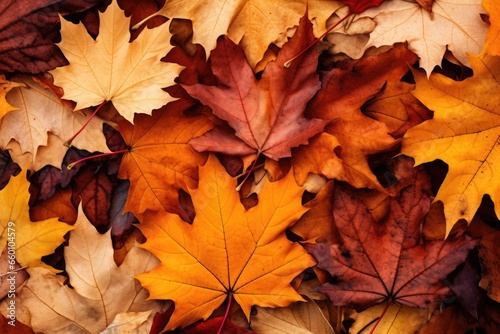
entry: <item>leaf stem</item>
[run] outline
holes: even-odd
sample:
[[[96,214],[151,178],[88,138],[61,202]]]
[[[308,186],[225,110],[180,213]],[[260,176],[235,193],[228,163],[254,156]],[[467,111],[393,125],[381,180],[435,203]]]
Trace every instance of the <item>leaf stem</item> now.
[[[79,135],[101,108],[107,101],[103,101],[95,110],[82,127],[69,139],[65,142],[64,143],[65,146],[70,147],[73,140]]]
[[[28,266],[22,266],[24,267],[16,268],[10,271],[3,274],[0,274],[0,277],[2,277],[13,273],[24,269],[28,268]]]
[[[229,293],[228,299],[228,303],[224,317],[221,323],[221,325],[217,333],[217,334],[221,334],[225,323],[228,316],[232,300],[232,293]]]
[[[257,161],[260,155],[260,153],[257,153],[257,155],[251,167],[246,174],[246,175],[243,181],[236,187],[236,191],[240,191],[242,186],[247,180],[252,171],[255,169]]]
[[[284,63],[284,67],[286,68],[290,67],[290,66],[292,62],[303,54],[313,46],[320,40],[322,39],[329,33],[334,29],[341,23],[353,14],[355,13],[351,11],[331,27],[324,33],[320,36],[312,43],[304,49],[298,54],[290,59]]]
[[[388,309],[391,303],[389,302],[391,301],[387,301],[387,303],[385,307],[377,321],[374,325],[369,334],[373,334],[376,328],[384,316]]]
[[[106,156],[119,154],[128,152],[130,150],[126,149],[124,149],[120,150],[111,152],[105,153],[89,156],[86,157],[78,160],[71,163],[67,166],[67,169],[70,170],[76,165],[81,162],[92,159]]]

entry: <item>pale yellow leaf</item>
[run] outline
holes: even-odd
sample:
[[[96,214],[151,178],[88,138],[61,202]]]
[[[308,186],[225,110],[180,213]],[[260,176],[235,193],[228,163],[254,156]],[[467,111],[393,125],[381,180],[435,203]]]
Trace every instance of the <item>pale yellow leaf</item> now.
[[[444,54],[447,48],[452,51],[456,58],[466,65],[470,65],[466,53],[479,53],[483,46],[488,28],[487,24],[481,20],[480,14],[485,13],[480,0],[435,0],[431,14],[419,5],[416,1],[387,0],[378,7],[370,8],[359,16],[364,17],[373,17],[376,23],[376,27],[370,35],[370,39],[364,49],[374,46],[378,47],[408,41],[408,47],[420,57],[420,66],[425,69],[429,76],[435,66],[440,66]]]
[[[67,149],[61,143],[70,138],[86,121],[91,113],[88,109],[75,112],[65,106],[56,95],[50,90],[41,86],[30,77],[25,75],[20,75],[12,78],[13,82],[18,83],[19,87],[12,89],[7,96],[7,101],[17,109],[8,113],[0,122],[0,148],[7,149],[14,149],[17,155],[31,153],[31,160],[28,167],[37,170],[45,165],[37,161],[39,150],[43,148],[43,155],[49,156],[41,159],[59,168],[63,160],[54,158],[64,156]],[[96,116],[85,129],[72,143],[76,148],[92,151],[109,152],[102,129],[104,121]],[[60,139],[49,143],[49,132]],[[19,144],[20,151],[13,147],[12,140]]]
[[[99,333],[107,328],[116,320],[115,324],[134,323],[139,325],[147,320],[140,317],[133,322],[134,315],[124,315],[115,320],[116,315],[124,313],[151,312],[151,316],[161,309],[161,303],[154,301],[146,301],[148,294],[133,277],[153,267],[158,261],[153,255],[141,249],[135,247],[130,250],[121,266],[116,266],[113,259],[113,251],[110,232],[100,235],[88,221],[80,208],[75,230],[70,233],[69,246],[65,248],[65,255],[66,267],[71,285],[74,289],[68,287],[54,274],[42,269],[34,268],[29,268],[30,279],[24,288],[20,292],[18,298],[19,302],[28,307],[31,313],[31,325],[35,332],[52,333]]]
[[[74,24],[61,18],[61,30],[62,40],[58,45],[69,61],[69,65],[50,71],[54,78],[54,84],[65,89],[63,98],[76,101],[76,110],[98,105],[105,101],[111,101],[121,115],[133,123],[134,113],[140,113],[151,114],[152,110],[160,107],[175,99],[161,89],[172,85],[182,67],[176,64],[161,62],[160,59],[166,55],[173,47],[170,42],[169,24],[164,24],[153,29],[145,29],[133,42],[129,43],[130,36],[129,32],[130,18],[125,17],[124,13],[119,7],[116,1],[113,1],[103,14],[100,14],[100,29],[98,37],[94,40],[87,32],[83,24]]]

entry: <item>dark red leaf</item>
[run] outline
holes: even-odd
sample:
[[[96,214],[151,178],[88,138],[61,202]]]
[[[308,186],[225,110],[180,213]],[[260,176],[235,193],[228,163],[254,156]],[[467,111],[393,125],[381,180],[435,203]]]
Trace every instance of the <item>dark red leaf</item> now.
[[[40,73],[68,63],[54,43],[60,39],[59,30],[59,18],[58,13],[62,15],[84,11],[100,2],[100,0],[32,0],[28,1],[10,0],[2,0],[0,4],[0,72],[7,72],[19,71],[29,73]]]
[[[351,14],[352,13],[358,14],[363,12],[367,9],[371,7],[376,7],[381,5],[384,0],[341,0],[345,5],[349,6]]]
[[[444,300],[451,295],[450,289],[441,282],[448,274],[464,261],[469,251],[477,245],[477,241],[467,236],[463,236],[443,241],[423,241],[421,227],[430,205],[430,197],[424,189],[428,187],[428,178],[421,168],[412,186],[404,188],[398,197],[391,199],[389,215],[379,223],[374,220],[354,189],[346,185],[337,186],[334,193],[334,217],[342,241],[341,245],[318,244],[306,246],[318,261],[318,267],[327,270],[333,277],[332,283],[325,283],[318,289],[325,294],[338,306],[350,306],[360,310],[389,300],[413,307],[425,308],[428,302]]]

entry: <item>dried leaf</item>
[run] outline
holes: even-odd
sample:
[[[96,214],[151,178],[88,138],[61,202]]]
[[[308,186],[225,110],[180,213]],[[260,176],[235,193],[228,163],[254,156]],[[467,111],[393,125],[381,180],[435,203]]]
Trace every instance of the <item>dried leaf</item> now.
[[[62,40],[58,45],[70,62],[69,66],[61,67],[49,72],[54,76],[54,84],[63,88],[65,93],[62,98],[77,101],[76,110],[98,105],[105,101],[111,101],[121,115],[133,123],[134,113],[140,113],[151,114],[152,110],[158,108],[175,99],[161,89],[173,85],[173,81],[182,68],[176,64],[169,64],[159,61],[172,47],[169,42],[170,36],[167,23],[153,29],[145,29],[137,39],[130,43],[128,33],[130,18],[125,17],[123,11],[119,8],[116,0],[114,0],[104,14],[100,14],[100,31],[96,41],[90,37],[82,24],[76,25],[61,19],[61,27]]]
[[[137,276],[141,283],[155,299],[172,299],[175,303],[175,309],[166,329],[173,329],[186,326],[201,318],[205,319],[231,295],[241,307],[248,320],[252,305],[271,307],[284,306],[303,298],[290,286],[290,281],[303,270],[313,265],[314,261],[301,246],[286,239],[285,230],[307,210],[300,205],[301,188],[296,185],[292,173],[278,182],[265,184],[259,205],[245,212],[235,188],[236,180],[231,178],[212,154],[205,166],[200,169],[200,181],[198,189],[190,191],[197,215],[191,226],[177,216],[163,211],[155,212],[148,211],[139,217],[141,223],[139,227],[148,240],[142,247],[150,251],[161,260],[161,264],[150,272]]]
[[[342,245],[305,245],[318,261],[318,267],[327,270],[333,277],[330,283],[323,284],[318,290],[329,296],[334,305],[355,307],[359,311],[386,301],[394,301],[406,306],[425,308],[427,303],[445,298],[451,291],[440,281],[460,263],[464,261],[470,249],[476,247],[477,241],[465,236],[458,237],[453,240],[425,242],[421,240],[420,226],[429,208],[431,198],[421,190],[427,178],[421,173],[415,184],[402,190],[399,196],[391,200],[390,214],[381,224],[374,221],[352,188],[341,186],[336,187],[334,197],[334,215],[336,224],[342,240]]]

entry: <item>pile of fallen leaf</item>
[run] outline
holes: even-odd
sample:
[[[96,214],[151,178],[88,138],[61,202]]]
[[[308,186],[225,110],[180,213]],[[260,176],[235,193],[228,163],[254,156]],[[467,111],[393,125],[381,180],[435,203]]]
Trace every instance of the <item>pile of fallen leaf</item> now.
[[[0,216],[2,251],[0,259],[1,333],[497,333],[500,327],[500,248],[500,2],[492,0],[300,0],[168,1],[160,0],[4,0],[0,5]]]

